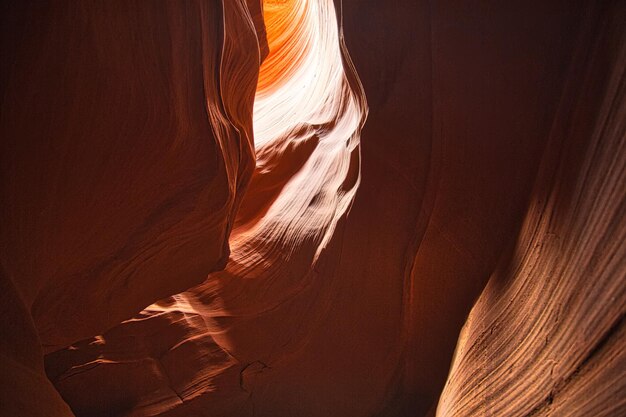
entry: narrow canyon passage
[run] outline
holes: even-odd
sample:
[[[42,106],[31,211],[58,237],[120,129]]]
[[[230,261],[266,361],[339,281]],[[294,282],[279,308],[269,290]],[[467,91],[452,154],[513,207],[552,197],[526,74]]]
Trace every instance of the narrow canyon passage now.
[[[65,399],[79,415],[107,414],[114,410],[123,415],[131,401],[133,414],[171,414],[184,415],[206,409],[233,416],[251,413],[287,413],[289,408],[264,399],[258,400],[258,385],[265,389],[261,373],[297,361],[318,327],[323,326],[334,295],[332,282],[315,268],[326,260],[322,254],[333,238],[338,224],[344,221],[358,187],[360,174],[359,136],[367,110],[365,98],[358,79],[341,46],[334,4],[330,1],[264,1],[265,33],[269,52],[260,68],[253,113],[256,167],[241,203],[230,236],[230,258],[224,270],[209,275],[202,284],[150,306],[137,317],[122,323],[103,335],[74,344],[47,356],[48,374]],[[131,379],[126,387],[119,379],[130,372],[147,383],[139,388]],[[153,343],[158,334],[164,337],[164,343]]]
[[[0,251],[0,416],[91,416],[370,417],[441,416],[616,416],[626,414],[626,247],[626,6],[620,1],[471,2],[398,0],[201,0],[185,2],[64,2],[3,4],[2,23],[2,66]]]

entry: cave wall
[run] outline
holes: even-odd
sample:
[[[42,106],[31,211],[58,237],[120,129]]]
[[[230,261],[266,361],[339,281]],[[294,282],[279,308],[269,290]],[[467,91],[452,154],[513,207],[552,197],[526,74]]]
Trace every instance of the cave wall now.
[[[616,416],[626,414],[626,363],[624,331],[626,259],[623,244],[625,236],[624,195],[626,156],[626,101],[625,92],[626,38],[622,23],[626,17],[626,6],[616,3],[590,8],[579,37],[567,80],[552,127],[525,219],[512,253],[501,262],[472,310],[461,334],[447,384],[441,396],[437,416],[500,415],[514,416],[535,415]]]
[[[475,2],[462,5],[443,2],[421,3],[407,2],[386,10],[388,21],[378,12],[375,2],[344,2],[344,29],[349,48],[364,84],[371,110],[363,135],[363,182],[358,199],[367,195],[368,173],[368,145],[385,140],[384,151],[388,152],[390,134],[405,135],[407,143],[429,147],[417,154],[428,155],[427,161],[418,165],[427,172],[414,168],[406,174],[413,152],[403,152],[389,164],[401,174],[387,177],[384,182],[400,184],[406,207],[413,197],[417,208],[405,221],[413,227],[411,240],[404,242],[402,247],[409,248],[400,273],[373,275],[372,279],[402,275],[405,285],[396,290],[403,295],[384,299],[384,304],[396,306],[402,299],[402,354],[386,405],[380,415],[423,415],[435,408],[460,331],[471,307],[494,270],[515,240],[531,195],[532,186],[560,105],[562,93],[581,26],[590,5],[579,4],[575,7],[563,2]],[[380,139],[367,135],[378,126]],[[381,156],[383,145],[369,155]],[[387,280],[388,286],[399,285],[399,280]],[[358,31],[364,21],[370,31]],[[373,291],[371,297],[384,297],[380,291]],[[360,278],[366,281],[369,272],[365,270]],[[413,180],[408,187],[403,180],[407,177]],[[368,194],[367,203],[378,198]],[[378,119],[380,109],[388,109]],[[404,73],[396,69],[409,67]]]
[[[35,2],[3,3],[1,154],[2,200],[0,222],[3,287],[12,289],[3,292],[3,338],[7,346],[3,359],[11,369],[4,375],[6,386],[16,377],[16,396],[3,388],[3,400],[12,415],[32,415],[39,406],[42,415],[54,415],[43,400],[39,405],[31,391],[38,386],[47,391],[41,359],[30,360],[32,372],[21,375],[15,367],[27,361],[14,358],[14,347],[39,341],[28,350],[50,351],[99,333],[140,311],[148,304],[201,282],[209,271],[222,269],[229,255],[228,238],[236,209],[254,168],[251,115],[260,57],[256,30],[239,6],[236,41],[225,39],[222,4],[214,1],[181,3],[107,2],[85,4],[70,1],[49,3]]]
[[[3,388],[3,403],[35,415],[71,415],[65,401],[76,416],[246,416],[609,415],[625,412],[624,314],[625,309],[624,194],[624,7],[617,2],[455,2],[335,0],[335,9],[314,9],[337,17],[319,30],[338,30],[343,73],[336,96],[326,96],[327,120],[292,126],[270,141],[253,128],[253,102],[260,62],[275,62],[277,45],[299,43],[278,42],[273,28],[262,25],[262,2],[237,0],[158,4],[124,3],[4,6],[3,67],[2,148],[2,232],[3,302]],[[287,70],[265,76],[261,67],[261,91],[278,91]],[[284,200],[295,187],[307,195],[305,199]],[[61,398],[43,376],[42,350],[45,354],[45,371]],[[301,213],[290,211],[290,201],[304,206]],[[312,35],[294,29],[292,38]],[[340,129],[349,118],[354,128]]]

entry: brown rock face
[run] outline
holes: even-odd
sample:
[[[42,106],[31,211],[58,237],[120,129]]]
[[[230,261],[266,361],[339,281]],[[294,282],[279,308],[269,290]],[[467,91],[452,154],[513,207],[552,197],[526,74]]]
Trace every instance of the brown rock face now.
[[[626,7],[590,8],[585,20],[534,188],[531,202],[512,254],[501,262],[472,310],[461,335],[446,387],[442,393],[437,416],[473,415],[538,415],[617,416],[626,413],[626,363],[624,314],[626,305],[624,242],[626,238],[624,187],[626,183],[626,98],[625,94],[626,36],[622,23],[626,17]]]
[[[210,0],[187,2],[28,3],[2,6],[2,67],[0,253],[1,269],[0,416],[327,416],[348,417],[461,416],[610,416],[626,414],[626,249],[626,8],[622,2],[497,2],[322,0]]]
[[[214,1],[180,4],[124,2],[85,5],[74,2],[40,3],[7,6],[3,16],[3,50],[2,159],[1,258],[6,285],[15,289],[2,295],[4,304],[21,304],[35,325],[43,350],[51,350],[101,332],[140,311],[147,304],[201,282],[209,271],[222,269],[228,257],[228,238],[236,209],[253,170],[252,108],[259,61],[257,35],[242,10],[227,11]],[[21,344],[26,328],[3,336]],[[238,26],[237,33],[223,38],[225,24]]]

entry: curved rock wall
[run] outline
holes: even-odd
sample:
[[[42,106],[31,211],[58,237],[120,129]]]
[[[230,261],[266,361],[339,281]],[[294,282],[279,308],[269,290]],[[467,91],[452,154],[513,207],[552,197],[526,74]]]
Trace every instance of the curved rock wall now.
[[[375,248],[394,248],[390,253],[362,257],[363,250],[353,254],[352,271],[360,271],[359,283],[364,286],[388,277],[358,305],[377,306],[377,320],[388,319],[375,330],[368,357],[376,367],[391,355],[371,356],[372,347],[392,340],[400,355],[379,415],[391,416],[432,414],[446,379],[459,333],[471,308],[490,276],[514,243],[531,197],[532,188],[555,119],[559,115],[564,85],[589,4],[573,6],[564,2],[505,2],[476,2],[462,6],[454,2],[399,2],[379,13],[375,4],[365,1],[343,3],[345,37],[368,96],[371,111],[362,135],[363,179],[350,220],[357,216],[360,196],[369,205],[383,198],[375,185],[377,181],[398,187],[391,203],[380,210],[401,224],[387,240],[372,243]],[[386,237],[388,232],[371,230],[377,222],[369,221],[368,228],[346,233],[346,240],[360,233]],[[376,266],[359,269],[356,259],[372,259]],[[369,365],[363,372],[378,382],[381,378]],[[368,182],[376,168],[386,174]],[[408,210],[403,213],[392,213],[397,205]],[[344,246],[342,263],[351,255]],[[397,140],[388,140],[391,126]],[[355,334],[353,328],[346,326],[345,333]],[[393,154],[394,145],[402,151]],[[369,320],[363,327],[373,328]]]
[[[22,305],[22,329],[10,327],[5,336],[9,344],[32,343],[32,323],[46,352],[101,332],[140,311],[146,305],[203,281],[208,271],[222,269],[229,255],[228,238],[238,204],[254,169],[252,109],[260,59],[257,35],[243,2],[228,2],[225,11],[219,1],[145,4],[139,1],[90,3],[66,2],[3,5],[3,49],[1,138],[2,202],[0,220],[3,285],[16,290],[2,293],[3,305]],[[18,396],[2,404],[17,404],[11,415],[30,415],[37,402]],[[39,375],[32,380],[35,387],[45,378],[39,359]],[[28,382],[21,378],[17,392],[28,391]],[[5,354],[5,359],[13,364],[12,353]]]
[[[626,311],[626,255],[623,242],[626,238],[624,187],[626,183],[626,38],[622,23],[626,17],[626,7],[616,5],[590,9],[555,120],[527,214],[513,253],[495,272],[467,320],[457,346],[456,356],[438,407],[437,416],[494,415],[616,416],[626,414],[626,363],[624,315]]]
[[[254,109],[256,168],[230,237],[231,257],[224,271],[209,275],[204,283],[149,307],[139,316],[104,334],[48,356],[48,374],[78,415],[120,413],[189,415],[203,410],[237,416],[263,408],[268,412],[286,413],[294,404],[278,402],[273,398],[257,400],[259,387],[265,388],[269,384],[256,375],[270,368],[291,370],[289,363],[298,359],[322,322],[332,300],[332,284],[315,268],[328,262],[324,253],[334,238],[339,223],[344,222],[360,181],[359,135],[367,110],[360,85],[339,40],[337,19],[332,1],[295,1],[288,4],[281,2],[265,2],[267,40],[270,52],[261,68]],[[286,56],[291,67],[275,69],[276,55]],[[291,41],[287,42],[281,36],[286,30]],[[120,384],[120,376],[134,375]],[[156,334],[162,334],[162,340],[155,344]]]
[[[215,0],[165,4],[137,2],[8,6],[3,18],[2,147],[2,234],[2,326],[9,336],[0,342],[3,410],[12,415],[107,416],[309,416],[620,415],[626,411],[623,315],[626,310],[624,234],[625,110],[624,106],[625,8],[620,2],[516,1],[451,2],[343,0]],[[45,352],[45,372],[61,397],[44,378],[41,343]]]

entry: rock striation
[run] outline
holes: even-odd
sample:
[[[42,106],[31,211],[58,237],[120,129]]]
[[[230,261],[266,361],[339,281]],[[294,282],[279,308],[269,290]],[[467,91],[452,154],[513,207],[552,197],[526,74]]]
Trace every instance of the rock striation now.
[[[537,415],[616,416],[626,414],[626,363],[624,315],[626,311],[626,278],[624,188],[626,181],[626,36],[621,23],[626,17],[626,7],[613,7],[591,9],[579,38],[571,69],[551,131],[524,222],[512,253],[497,268],[472,310],[461,334],[447,384],[442,394],[437,415],[448,416],[491,414],[513,416]]]
[[[609,416],[626,414],[626,359],[624,317],[626,310],[626,78],[626,7],[619,1],[470,2],[397,0],[385,3],[360,0],[202,0],[187,2],[26,3],[2,6],[2,67],[0,253],[1,268],[0,415],[66,416],[268,416],[402,417],[407,416]]]
[[[190,2],[185,4],[128,2],[79,3],[69,1],[53,3],[28,2],[3,6],[3,65],[1,133],[2,202],[0,223],[3,282],[2,304],[11,311],[3,316],[7,349],[3,357],[9,372],[2,372],[7,384],[16,377],[18,395],[3,391],[3,404],[16,404],[5,412],[9,415],[36,415],[34,408],[41,406],[40,415],[52,415],[45,402],[37,404],[38,395],[25,393],[46,381],[40,359],[30,363],[28,378],[15,367],[23,365],[9,350],[38,339],[32,350],[52,351],[108,329],[142,310],[146,305],[201,282],[209,271],[222,269],[229,255],[228,240],[235,214],[254,168],[252,110],[259,65],[259,42],[244,2]]]

